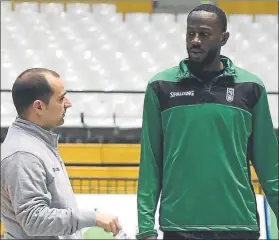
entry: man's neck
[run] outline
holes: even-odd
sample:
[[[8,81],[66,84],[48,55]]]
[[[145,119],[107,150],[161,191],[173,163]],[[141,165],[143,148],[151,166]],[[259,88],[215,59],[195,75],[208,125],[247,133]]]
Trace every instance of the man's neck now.
[[[218,61],[215,62],[215,61],[208,65],[204,66],[201,70],[204,72],[214,72],[221,71],[224,67],[223,63],[222,63],[219,58]]]
[[[51,129],[44,127],[44,126],[39,120],[34,117],[29,115],[30,116],[25,116],[28,114],[23,114],[18,117],[24,120],[27,121],[28,121],[40,127],[45,130],[50,131]]]
[[[211,73],[218,72],[224,69],[224,67],[222,63],[218,65],[212,66],[213,65],[206,67],[200,66],[194,63],[189,62],[191,63],[189,63],[189,68],[190,72],[191,72],[195,75],[199,75],[205,73]]]
[[[195,65],[197,64],[191,64],[190,62],[189,67],[189,69],[192,74],[198,78],[204,81],[209,81],[215,78],[219,75],[224,71],[224,67],[222,63],[218,65],[211,65],[210,67],[204,68],[201,66]]]

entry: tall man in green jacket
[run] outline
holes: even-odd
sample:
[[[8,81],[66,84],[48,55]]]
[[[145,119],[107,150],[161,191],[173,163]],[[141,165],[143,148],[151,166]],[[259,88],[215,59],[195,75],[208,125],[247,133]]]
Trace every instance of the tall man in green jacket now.
[[[232,61],[227,57],[220,55],[221,47],[225,45],[229,37],[227,30],[227,22],[225,13],[215,5],[203,4],[194,9],[189,15],[187,21],[187,35],[186,39],[189,58],[180,62],[178,66],[161,72],[154,76],[147,86],[144,104],[139,181],[137,197],[139,229],[137,239],[154,239],[158,236],[154,226],[156,210],[161,193],[159,221],[165,239],[259,239],[259,218],[257,212],[256,200],[250,177],[249,161],[252,162],[269,203],[278,220],[278,145],[270,114],[266,90],[261,80],[253,74],[234,65]]]

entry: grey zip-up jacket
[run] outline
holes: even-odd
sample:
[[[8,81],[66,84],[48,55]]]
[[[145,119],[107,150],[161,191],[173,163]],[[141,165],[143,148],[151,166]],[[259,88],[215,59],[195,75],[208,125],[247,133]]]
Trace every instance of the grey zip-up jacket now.
[[[64,164],[58,154],[58,136],[50,131],[47,131],[34,124],[24,120],[17,118],[9,129],[6,137],[1,147],[1,220],[4,226],[6,239],[57,239],[61,238],[74,239],[82,239],[80,231],[82,228],[95,226],[96,221],[95,218],[94,206],[91,207],[92,211],[84,212],[79,211],[77,204]]]

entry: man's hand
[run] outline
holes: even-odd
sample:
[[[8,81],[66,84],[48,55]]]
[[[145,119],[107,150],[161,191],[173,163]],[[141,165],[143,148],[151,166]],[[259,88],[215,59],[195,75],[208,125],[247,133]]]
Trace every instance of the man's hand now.
[[[117,217],[110,215],[102,214],[98,212],[96,212],[96,226],[103,228],[106,232],[112,232],[115,237],[119,232],[121,230],[121,226],[120,225]]]

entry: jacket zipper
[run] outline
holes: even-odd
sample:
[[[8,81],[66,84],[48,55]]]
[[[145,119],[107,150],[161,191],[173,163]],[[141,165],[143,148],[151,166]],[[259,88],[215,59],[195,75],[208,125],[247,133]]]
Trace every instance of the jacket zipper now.
[[[58,151],[57,153],[57,148],[55,152],[56,157],[59,162],[63,172],[63,170],[64,170],[62,161],[60,157]]]
[[[220,75],[215,78],[211,80],[209,84],[205,84],[205,86],[206,92],[210,92],[212,87],[213,83],[216,83],[219,79],[219,78],[223,76],[222,74]],[[203,82],[203,80],[202,80],[193,74],[192,75],[193,77],[197,79],[201,82]]]
[[[208,92],[210,92],[212,87],[212,82],[211,80],[210,84],[205,84],[206,90]]]
[[[56,147],[55,148],[55,153],[56,157],[58,160],[62,169],[62,172],[64,170],[62,161],[60,157],[58,152],[58,148]],[[58,147],[58,137],[57,139],[57,145]]]
[[[223,76],[221,75],[219,76],[218,76],[215,78],[211,80],[209,84],[205,84],[206,90],[208,92],[210,92],[213,84],[214,84]]]

